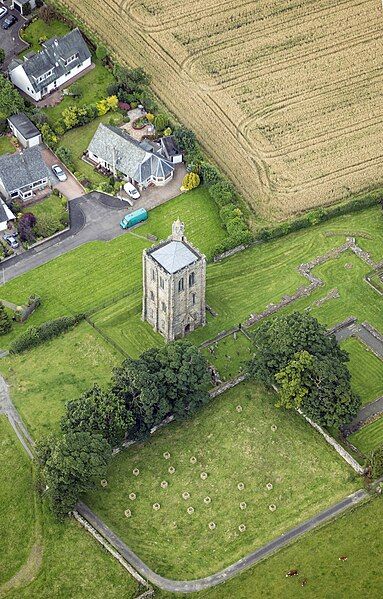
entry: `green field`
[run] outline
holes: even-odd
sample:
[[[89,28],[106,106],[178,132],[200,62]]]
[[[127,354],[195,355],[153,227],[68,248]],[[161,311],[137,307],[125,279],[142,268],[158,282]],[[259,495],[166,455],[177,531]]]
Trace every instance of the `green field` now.
[[[342,349],[344,349],[350,354],[350,360],[348,364],[351,374],[352,385],[356,393],[358,393],[362,399],[362,405],[365,405],[377,399],[383,395],[383,362],[370,351],[362,342],[355,338],[350,338],[342,343]]]
[[[1,484],[0,489],[0,535],[1,543],[0,566],[0,597],[2,584],[12,577],[20,568],[28,557],[31,547],[35,541],[35,517],[34,494],[30,462],[21,445],[4,415],[0,415],[0,478]]]
[[[365,426],[357,432],[349,436],[348,440],[367,456],[368,454],[379,446],[383,444],[383,416],[372,423]]]
[[[130,299],[134,294],[135,309],[139,314],[141,299],[138,293],[141,289],[142,276],[141,271],[143,249],[152,245],[145,237],[149,234],[155,234],[159,239],[166,238],[171,232],[171,224],[178,216],[184,220],[187,226],[186,233],[191,241],[211,258],[213,247],[223,239],[224,231],[219,223],[218,210],[203,187],[182,195],[150,212],[149,220],[131,233],[126,233],[110,242],[95,242],[89,243],[17,278],[2,286],[1,297],[17,304],[23,304],[31,294],[39,294],[43,303],[28,321],[28,326],[40,323],[49,319],[64,315],[97,309],[106,304],[110,305],[117,313],[132,303]],[[104,328],[107,334],[119,336],[119,330],[129,331],[130,324],[121,319],[117,328],[115,322]],[[9,343],[22,329],[22,325],[15,325],[13,332],[1,338],[1,348],[7,347]],[[120,299],[124,294],[128,299]],[[139,315],[136,320],[140,322]]]
[[[251,341],[242,333],[237,333],[226,337],[208,348],[201,350],[211,365],[213,365],[221,376],[222,381],[232,378],[239,374],[245,367],[246,361],[250,359]]]
[[[109,381],[113,367],[120,362],[121,358],[85,321],[71,331],[25,353],[4,358],[0,362],[0,370],[10,386],[10,391],[12,399],[33,437],[37,438],[44,434],[57,430],[66,402],[76,398],[94,383],[103,384]]]
[[[363,597],[374,599],[381,597],[383,578],[381,563],[383,548],[383,541],[377,524],[383,520],[383,500],[377,499],[347,513],[336,521],[314,532],[307,534],[298,541],[261,563],[224,584],[204,592],[197,593],[192,595],[196,599],[274,599],[278,597],[282,599],[295,599],[300,596],[310,599],[359,599]],[[286,578],[286,573],[291,569],[298,569],[298,576]],[[175,597],[175,594],[160,593],[161,598]],[[347,556],[347,561],[340,561],[339,556]],[[190,597],[191,595],[176,595],[183,598]],[[302,588],[302,583],[305,579],[308,583]]]
[[[136,445],[116,456],[110,468],[107,487],[84,498],[109,526],[126,541],[129,546],[156,571],[171,578],[185,579],[207,575],[239,559],[252,550],[353,491],[360,483],[341,459],[298,414],[274,408],[275,395],[248,382],[234,388],[212,402],[189,421],[167,426],[142,445]],[[161,504],[160,511],[155,511],[151,506],[157,502]],[[190,492],[190,500],[182,499],[182,492]],[[208,522],[216,522],[216,530],[209,530]],[[136,478],[131,471],[137,467],[141,473]],[[128,507],[133,515],[128,518],[123,514]],[[237,527],[245,523],[246,531],[241,533]],[[168,489],[161,488],[161,481],[168,481]],[[241,481],[246,486],[242,491],[236,487]],[[133,491],[138,497],[133,501],[128,498]],[[200,473],[207,472],[207,480],[201,480]],[[204,504],[204,497],[211,497],[211,504]],[[276,504],[276,512],[269,511],[270,504]],[[247,504],[246,510],[239,509],[241,501]],[[163,454],[169,450],[171,459],[165,459]],[[193,514],[186,513],[189,506],[195,509]],[[175,474],[168,473],[169,467],[175,467]],[[270,491],[266,487],[268,482],[274,486]],[[196,458],[196,464],[189,462],[192,457]],[[272,425],[278,426],[276,432],[271,429]],[[236,411],[239,404],[243,411]]]

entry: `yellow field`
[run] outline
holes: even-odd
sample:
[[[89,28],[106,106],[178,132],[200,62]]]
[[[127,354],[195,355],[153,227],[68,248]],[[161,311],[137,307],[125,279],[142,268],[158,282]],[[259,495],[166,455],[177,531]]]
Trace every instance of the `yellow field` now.
[[[64,4],[103,38],[114,50],[119,60],[132,65],[142,65],[152,75],[154,90],[164,102],[186,125],[195,130],[205,149],[237,185],[250,204],[268,218],[283,218],[301,210],[343,199],[350,194],[383,182],[383,153],[381,139],[383,108],[381,101],[383,73],[383,14],[380,0],[191,0],[65,0]]]

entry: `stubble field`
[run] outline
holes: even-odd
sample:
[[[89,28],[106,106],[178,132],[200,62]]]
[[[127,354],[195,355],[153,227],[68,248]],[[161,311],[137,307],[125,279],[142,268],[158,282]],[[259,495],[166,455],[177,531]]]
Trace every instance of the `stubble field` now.
[[[251,205],[267,218],[284,218],[299,211],[345,198],[350,194],[382,182],[381,167],[383,160],[379,137],[383,117],[379,98],[383,74],[383,14],[378,0],[266,0],[259,1],[233,0],[194,0],[192,4],[174,0],[107,0],[102,2],[65,0],[64,4],[107,42],[120,61],[133,65],[142,65],[152,75],[154,90],[170,109],[187,125],[195,130],[207,151],[239,187]]]

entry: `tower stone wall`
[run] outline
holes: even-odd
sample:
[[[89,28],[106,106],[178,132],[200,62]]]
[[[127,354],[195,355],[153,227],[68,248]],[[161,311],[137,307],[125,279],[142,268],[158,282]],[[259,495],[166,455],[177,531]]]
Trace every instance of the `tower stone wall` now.
[[[142,319],[146,321],[168,341],[183,337],[188,333],[206,324],[205,300],[206,282],[206,258],[186,240],[184,233],[184,226],[181,221],[177,221],[173,223],[172,234],[169,239],[143,252],[143,300]]]

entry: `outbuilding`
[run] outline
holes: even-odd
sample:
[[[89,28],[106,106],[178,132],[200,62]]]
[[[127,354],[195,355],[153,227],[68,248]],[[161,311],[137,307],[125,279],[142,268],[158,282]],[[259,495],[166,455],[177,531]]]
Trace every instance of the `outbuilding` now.
[[[0,231],[4,231],[8,228],[10,223],[12,224],[14,223],[16,218],[15,216],[10,209],[5,203],[4,201],[0,199]]]
[[[42,143],[42,137],[40,132],[37,128],[27,116],[23,113],[18,113],[8,118],[9,126],[13,134],[19,141],[23,148],[29,148],[38,145]]]
[[[19,12],[23,15],[28,15],[36,6],[36,0],[12,0],[11,7],[12,8]]]

